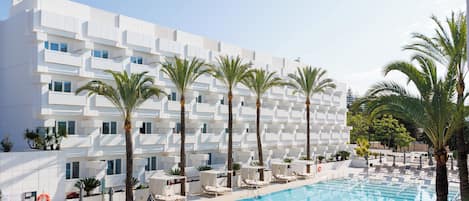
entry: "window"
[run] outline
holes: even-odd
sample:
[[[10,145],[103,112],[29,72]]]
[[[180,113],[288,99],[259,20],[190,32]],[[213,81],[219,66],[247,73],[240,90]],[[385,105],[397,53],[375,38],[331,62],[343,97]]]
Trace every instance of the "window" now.
[[[173,133],[180,133],[181,131],[181,123],[177,122],[179,123],[176,123],[176,128],[173,128]]]
[[[75,161],[76,162],[72,162],[66,163],[66,179],[74,179],[79,178],[79,162]]]
[[[50,50],[64,52],[68,52],[68,44],[66,43],[60,43],[45,41],[44,44],[44,48]]]
[[[204,123],[201,129],[202,134],[203,133],[207,133],[207,123]]]
[[[107,160],[107,167],[106,174],[109,175],[121,174],[121,167],[122,169],[121,159],[116,159],[114,160]]]
[[[150,171],[157,170],[157,160],[156,156],[151,156],[153,157],[148,157],[147,160],[147,164],[145,165],[145,169],[146,171]]]
[[[91,53],[92,56],[97,58],[101,58],[108,59],[109,57],[109,52],[106,50],[92,50]]]
[[[223,105],[224,105],[224,97],[220,99],[220,104]]]
[[[65,92],[70,93],[71,91],[71,82],[69,81],[51,81],[49,84],[49,90],[51,90],[57,92]]]
[[[176,92],[170,92],[172,93],[168,95],[168,100],[171,101],[176,101],[176,98],[177,96]]]
[[[244,106],[245,105],[244,101],[241,101],[241,106]]]
[[[249,128],[246,128],[246,133],[249,133]]]
[[[76,134],[75,129],[75,121],[58,121],[57,120],[56,125],[58,129],[57,131],[60,133],[61,132],[66,132],[66,134],[72,135]]]
[[[143,64],[143,58],[139,56],[131,56],[131,63],[139,64]]]
[[[202,103],[202,95],[198,95],[196,98],[196,102],[198,103]]]
[[[227,128],[225,128],[225,133],[229,133],[229,129]]]
[[[152,123],[150,122],[143,122],[143,124],[141,128],[140,129],[140,133],[143,134],[151,134],[152,132]]]
[[[117,123],[115,121],[111,121],[109,122],[103,122],[102,127],[102,134],[117,134]]]

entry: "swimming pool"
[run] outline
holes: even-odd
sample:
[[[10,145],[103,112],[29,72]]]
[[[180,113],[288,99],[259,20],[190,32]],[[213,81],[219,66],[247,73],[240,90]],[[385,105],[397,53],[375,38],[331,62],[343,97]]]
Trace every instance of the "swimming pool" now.
[[[339,180],[332,180],[281,191],[276,192],[254,198],[243,199],[238,201],[366,201],[431,201],[436,200],[434,186],[428,187],[422,186],[415,184],[404,184],[392,183],[381,181],[373,181],[363,180],[363,181],[347,179],[341,179]],[[457,188],[450,188],[449,193],[448,200],[454,200],[458,196],[457,192],[458,192]]]

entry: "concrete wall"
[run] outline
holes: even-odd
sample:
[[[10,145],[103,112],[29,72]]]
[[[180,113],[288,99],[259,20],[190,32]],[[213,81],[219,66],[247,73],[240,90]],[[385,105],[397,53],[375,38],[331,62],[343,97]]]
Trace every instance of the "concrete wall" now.
[[[13,201],[22,200],[23,193],[36,191],[38,195],[42,193],[46,193],[50,195],[52,200],[62,200],[65,196],[64,186],[65,178],[65,158],[63,153],[59,151],[39,151],[35,152],[18,152],[0,153],[0,188],[3,197],[2,200]]]

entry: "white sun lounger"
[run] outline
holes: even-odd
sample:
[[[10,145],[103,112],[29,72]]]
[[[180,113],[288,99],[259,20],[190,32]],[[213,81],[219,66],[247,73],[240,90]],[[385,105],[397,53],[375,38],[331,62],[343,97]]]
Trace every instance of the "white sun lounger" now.
[[[154,195],[150,194],[150,196],[148,200],[163,201],[185,201],[186,199],[186,197],[185,196],[177,195]],[[151,200],[150,198],[151,196]]]
[[[297,177],[302,179],[306,179],[314,177],[314,174],[310,173],[303,173],[293,172],[296,177],[297,175]]]
[[[265,181],[261,181],[246,179],[242,179],[243,183],[247,185],[247,187],[255,188],[259,188],[265,186],[269,184],[270,183]]]
[[[215,186],[210,186],[202,185],[202,189],[204,193],[209,194],[215,195],[216,198],[218,195],[222,195],[226,193],[232,192],[232,190],[231,188]]]
[[[297,180],[296,179],[296,177],[294,176],[289,176],[277,174],[278,175],[273,175],[276,180],[279,181],[287,183],[291,181]]]

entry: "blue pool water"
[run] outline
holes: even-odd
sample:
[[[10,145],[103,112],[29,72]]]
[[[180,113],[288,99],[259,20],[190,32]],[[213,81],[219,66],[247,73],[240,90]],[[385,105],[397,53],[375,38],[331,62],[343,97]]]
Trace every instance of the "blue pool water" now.
[[[347,179],[342,179],[338,180],[333,180],[300,187],[276,192],[254,198],[244,199],[238,201],[431,201],[436,200],[434,186],[428,187],[415,184],[404,184],[390,183],[382,181],[373,181],[363,180],[363,181]],[[455,200],[457,197],[458,190],[450,187],[449,192],[448,200]]]

